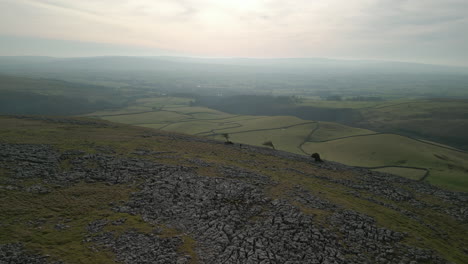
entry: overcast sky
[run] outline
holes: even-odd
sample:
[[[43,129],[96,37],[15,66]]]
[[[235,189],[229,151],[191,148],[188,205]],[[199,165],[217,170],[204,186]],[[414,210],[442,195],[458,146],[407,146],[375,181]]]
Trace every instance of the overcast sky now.
[[[87,0],[0,0],[0,55],[41,55],[64,56],[127,55],[183,55],[217,57],[316,57],[395,60],[468,66],[468,0],[282,0]]]

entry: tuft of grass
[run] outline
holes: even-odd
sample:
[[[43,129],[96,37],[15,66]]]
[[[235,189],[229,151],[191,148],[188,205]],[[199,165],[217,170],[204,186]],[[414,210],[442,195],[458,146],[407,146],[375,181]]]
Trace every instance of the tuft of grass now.
[[[183,242],[183,243],[179,248],[179,252],[181,252],[182,254],[189,255],[190,257],[190,261],[187,263],[192,264],[199,263],[199,259],[197,254],[195,250],[197,246],[197,242],[190,236],[186,235],[182,235],[181,238]]]
[[[144,221],[141,216],[126,214],[128,213],[120,213],[112,212],[112,213],[104,215],[105,217],[101,219],[107,220],[110,224],[106,225],[102,230],[109,232],[113,232],[118,235],[119,235],[129,230],[135,230],[142,233],[150,233],[155,229],[155,225]],[[118,225],[113,225],[112,222],[121,219],[125,219],[125,223]]]
[[[158,225],[162,230],[161,238],[162,237],[178,237],[182,240],[182,244],[179,246],[178,251],[181,254],[190,256],[190,260],[189,263],[192,264],[198,263],[198,256],[196,252],[196,250],[197,242],[189,235],[175,228],[172,228],[166,225]]]

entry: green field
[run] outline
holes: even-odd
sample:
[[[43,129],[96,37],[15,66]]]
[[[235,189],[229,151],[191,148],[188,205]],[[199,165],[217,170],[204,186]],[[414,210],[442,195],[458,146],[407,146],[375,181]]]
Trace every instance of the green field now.
[[[431,183],[465,191],[468,184],[468,155],[465,153],[445,148],[397,135],[389,134],[377,134],[333,140],[325,142],[308,142],[304,146],[307,152],[316,152],[321,153],[324,158],[355,166],[371,167],[386,166],[406,166],[429,169],[430,173],[427,179]],[[411,178],[415,178],[407,174],[406,169],[397,169],[393,169],[387,172],[390,172]]]
[[[374,134],[375,132],[370,130],[351,127],[348,126],[330,122],[320,122],[318,128],[310,137],[308,141],[323,141],[332,140],[338,138],[352,136],[361,135],[365,135]]]
[[[147,112],[127,115],[107,116],[105,119],[110,121],[122,123],[140,125],[145,124],[164,123],[171,122],[175,122],[183,120],[189,118],[189,116],[175,112],[169,111],[155,111],[153,112]]]
[[[190,106],[190,99],[169,97],[139,99],[135,104],[124,109],[96,112],[89,115],[111,121],[158,129],[208,137],[218,140],[225,140],[224,134],[228,134],[231,141],[238,143],[262,146],[264,142],[271,141],[276,149],[306,155],[317,152],[326,160],[335,161],[349,165],[372,168],[380,166],[379,171],[395,174],[413,179],[422,179],[428,169],[429,173],[426,180],[437,185],[456,190],[468,191],[468,154],[446,146],[428,141],[418,140],[394,134],[382,134],[371,130],[353,127],[331,122],[321,122],[305,120],[290,116],[261,116],[233,115],[204,107]],[[378,110],[396,106],[390,106],[386,103],[381,102]],[[407,105],[406,101],[401,105]]]
[[[345,100],[341,101],[323,100],[319,98],[314,98],[306,97],[302,98],[301,102],[296,105],[303,106],[309,106],[325,108],[344,108],[355,109],[374,108],[401,103],[410,102],[414,100],[403,99],[399,99],[390,101],[349,101]]]
[[[394,132],[400,132],[408,135],[431,139],[435,141],[457,146],[466,149],[468,146],[466,132],[468,129],[468,104],[466,100],[428,100],[424,101],[416,101],[369,109],[362,110],[362,121],[355,124],[373,129]]]
[[[241,132],[230,133],[232,141],[237,142],[241,142],[246,144],[255,145],[261,145],[265,142],[270,141],[274,144],[275,148],[295,153],[303,154],[300,147],[304,140],[307,136],[317,125],[314,123],[309,123],[305,124],[300,124],[289,128],[273,129],[259,131]],[[221,136],[216,136],[215,138],[222,140]]]

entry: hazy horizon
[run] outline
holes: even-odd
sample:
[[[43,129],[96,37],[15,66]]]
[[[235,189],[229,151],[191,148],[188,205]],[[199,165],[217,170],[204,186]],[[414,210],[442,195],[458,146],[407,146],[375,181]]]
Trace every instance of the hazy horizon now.
[[[5,0],[0,3],[0,14],[2,18],[0,25],[0,55],[19,56],[85,57],[96,56],[179,56],[217,58],[235,57],[252,58],[325,58],[397,61],[459,66],[468,66],[468,35],[463,33],[468,25],[468,2],[461,0],[438,1],[434,0],[421,1],[411,0],[355,0],[344,2],[336,0],[318,1],[295,0],[287,3],[277,0],[234,1],[230,0],[161,0],[157,1],[139,0],[128,2],[117,2],[106,0],[95,1],[43,0]]]

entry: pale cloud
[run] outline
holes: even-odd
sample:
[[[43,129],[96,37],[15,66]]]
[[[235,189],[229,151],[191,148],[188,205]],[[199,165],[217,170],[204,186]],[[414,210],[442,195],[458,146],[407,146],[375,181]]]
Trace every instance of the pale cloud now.
[[[468,45],[466,29],[468,25],[468,1],[464,0],[292,0],[130,0],[122,1],[100,0],[0,0],[0,34],[47,37],[51,38],[142,46],[181,51],[196,55],[225,56],[286,57],[294,56],[376,58],[388,59],[462,63],[468,59],[462,47]]]

